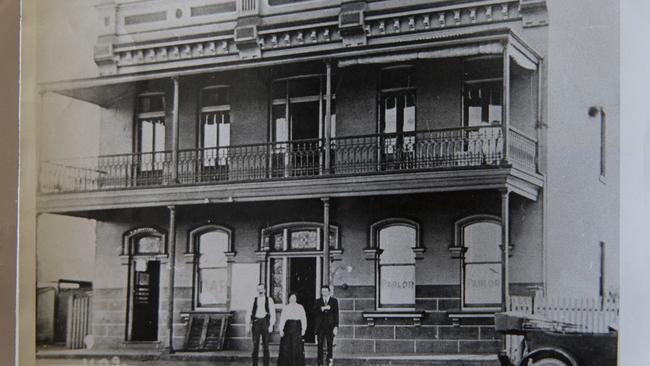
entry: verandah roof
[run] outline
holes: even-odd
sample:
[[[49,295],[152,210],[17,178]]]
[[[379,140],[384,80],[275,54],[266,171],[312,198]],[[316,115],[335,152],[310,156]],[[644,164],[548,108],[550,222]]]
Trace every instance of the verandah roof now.
[[[528,70],[536,70],[542,57],[539,53],[529,46],[509,28],[498,28],[488,30],[462,31],[450,29],[426,35],[420,35],[408,44],[383,43],[360,49],[340,49],[336,51],[316,54],[294,55],[290,57],[290,62],[305,62],[329,59],[337,61],[338,67],[345,67],[357,64],[368,64],[455,57],[466,57],[487,54],[504,54],[504,44],[507,44],[507,52],[518,65]],[[234,63],[188,68],[178,68],[161,71],[131,74],[124,74],[46,83],[40,85],[40,92],[52,92],[105,107],[109,107],[118,100],[135,93],[135,83],[142,81],[171,78],[177,76],[184,76],[272,66],[287,63],[287,57],[270,57],[266,59],[248,60]]]

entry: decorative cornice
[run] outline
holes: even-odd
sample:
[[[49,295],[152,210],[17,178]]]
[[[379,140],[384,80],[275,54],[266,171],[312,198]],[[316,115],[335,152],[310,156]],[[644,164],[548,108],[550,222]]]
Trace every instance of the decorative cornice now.
[[[240,59],[264,58],[264,51],[296,49],[291,53],[302,52],[300,47],[340,43],[342,47],[356,47],[366,45],[369,39],[431,31],[437,29],[473,26],[521,19],[523,12],[528,17],[539,17],[540,0],[527,0],[525,6],[519,6],[519,1],[513,0],[494,1],[442,6],[433,5],[427,8],[419,8],[412,10],[400,8],[390,12],[370,13],[363,7],[356,9],[341,8],[338,20],[334,22],[324,19],[317,23],[305,24],[286,27],[264,25],[264,19],[257,16],[243,20],[255,19],[255,24],[238,24],[232,29],[208,38],[203,34],[168,43],[162,45],[154,41],[129,45],[123,44],[117,45],[115,38],[107,38],[100,40],[96,46],[95,57],[98,66],[107,73],[119,73],[119,68],[159,63],[179,64],[185,61],[206,58],[219,62],[220,58],[239,55]],[[534,24],[539,24],[539,20],[531,20]],[[312,46],[308,51],[313,52]]]

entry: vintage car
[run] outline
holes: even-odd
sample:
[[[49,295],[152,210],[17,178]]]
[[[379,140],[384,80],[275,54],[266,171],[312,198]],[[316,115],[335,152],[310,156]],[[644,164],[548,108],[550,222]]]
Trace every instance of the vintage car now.
[[[495,324],[497,332],[508,335],[519,335],[523,337],[518,348],[520,354],[512,355],[501,354],[499,358],[502,366],[615,366],[617,362],[617,330],[610,327],[607,333],[595,333],[580,331],[575,325],[547,320],[541,317],[526,314],[506,313],[495,314]]]

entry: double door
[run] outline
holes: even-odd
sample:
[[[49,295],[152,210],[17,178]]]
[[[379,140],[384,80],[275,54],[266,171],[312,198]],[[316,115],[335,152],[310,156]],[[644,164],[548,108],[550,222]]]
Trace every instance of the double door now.
[[[400,91],[383,92],[381,95],[380,106],[380,122],[379,126],[380,134],[380,146],[381,164],[382,170],[415,168],[416,136],[416,123],[415,90],[398,90]]]
[[[320,174],[323,167],[323,142],[325,123],[325,97],[323,93],[324,79],[323,75],[311,75],[273,81],[272,89],[273,101],[270,130],[271,142],[271,175],[279,177],[286,176],[311,176]],[[331,136],[335,136],[335,112],[332,108]]]

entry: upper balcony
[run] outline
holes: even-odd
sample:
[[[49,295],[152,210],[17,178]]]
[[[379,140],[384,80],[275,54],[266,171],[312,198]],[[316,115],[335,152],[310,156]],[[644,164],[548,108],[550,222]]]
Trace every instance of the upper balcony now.
[[[42,89],[101,105],[100,157],[41,162],[39,206],[40,212],[81,212],[121,207],[415,193],[458,190],[507,189],[535,201],[543,184],[544,134],[542,129],[544,84],[542,56],[508,28],[453,34],[441,39],[414,39],[397,47],[393,44],[330,53],[307,59],[292,56],[280,57],[268,62],[240,62],[224,67],[206,69],[198,67],[171,73],[161,72],[111,76],[46,84]]]

